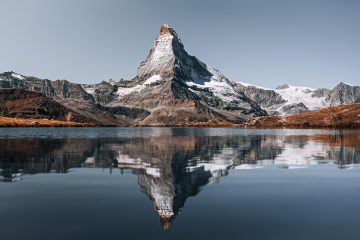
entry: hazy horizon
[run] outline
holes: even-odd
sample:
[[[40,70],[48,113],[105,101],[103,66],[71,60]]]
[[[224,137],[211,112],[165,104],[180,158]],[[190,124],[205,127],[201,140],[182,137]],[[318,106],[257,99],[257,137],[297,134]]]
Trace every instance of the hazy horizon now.
[[[94,0],[62,1],[30,0],[0,0],[4,22],[0,22],[2,33],[0,48],[0,72],[12,71],[25,75],[51,79],[65,79],[78,83],[97,83],[103,80],[130,79],[135,76],[138,66],[146,57],[163,23],[168,23],[179,35],[188,53],[197,57],[205,63],[219,70],[232,81],[240,81],[271,88],[284,84],[314,87],[324,87],[331,88],[340,82],[359,85],[360,79],[360,13],[360,1],[315,0],[295,1],[276,0],[270,1],[189,1],[165,1],[161,0],[147,1],[114,0],[98,1]]]

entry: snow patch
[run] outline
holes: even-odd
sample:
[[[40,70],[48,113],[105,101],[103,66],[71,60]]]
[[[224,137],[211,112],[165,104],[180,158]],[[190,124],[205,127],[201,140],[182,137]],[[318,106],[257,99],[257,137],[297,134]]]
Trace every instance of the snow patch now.
[[[11,76],[18,79],[23,80],[25,79],[25,77],[19,74],[13,73],[12,72]]]
[[[145,85],[149,85],[158,81],[162,79],[161,78],[160,75],[154,75],[152,76],[146,80],[143,84]]]
[[[124,96],[135,92],[139,92],[141,91],[151,84],[156,83],[156,82],[161,80],[161,77],[158,75],[153,75],[144,82],[133,87],[125,88],[127,87],[119,87],[117,93],[120,96]]]
[[[239,97],[239,93],[236,92],[228,79],[215,69],[208,67],[208,71],[213,74],[209,81],[204,81],[203,84],[197,83],[194,82],[202,82],[203,79],[199,79],[199,77],[197,77],[198,79],[193,82],[184,82],[190,87],[196,86],[197,88],[204,89],[209,89],[215,96],[219,98],[223,101],[225,102],[229,102],[238,101],[240,96]],[[195,78],[196,79],[197,78],[193,76],[193,78]]]
[[[274,89],[267,88],[252,84],[238,81],[237,83],[238,83],[246,87],[254,87],[259,89],[268,90],[272,90]]]
[[[94,94],[95,88],[93,87],[88,87],[90,88],[83,87],[84,90],[88,93],[92,95]]]
[[[149,168],[145,168],[145,170],[147,174],[152,176],[158,178],[161,176],[160,171],[160,169],[159,168],[155,168],[147,167]]]

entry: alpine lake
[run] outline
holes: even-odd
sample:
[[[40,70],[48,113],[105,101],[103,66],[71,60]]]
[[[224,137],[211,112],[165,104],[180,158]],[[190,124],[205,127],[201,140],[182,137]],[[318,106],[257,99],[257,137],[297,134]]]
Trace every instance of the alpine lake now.
[[[0,133],[0,224],[1,240],[42,239],[242,239],[310,240],[333,239],[360,240],[360,130],[307,130],[216,128],[1,128]]]

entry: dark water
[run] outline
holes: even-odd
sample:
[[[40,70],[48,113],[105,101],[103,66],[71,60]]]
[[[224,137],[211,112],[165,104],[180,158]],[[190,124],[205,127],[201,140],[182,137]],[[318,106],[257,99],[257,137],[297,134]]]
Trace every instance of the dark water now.
[[[360,239],[360,131],[257,130],[196,128],[114,128],[66,129],[56,128],[18,129],[0,129],[0,226],[1,240],[32,239],[287,239]]]

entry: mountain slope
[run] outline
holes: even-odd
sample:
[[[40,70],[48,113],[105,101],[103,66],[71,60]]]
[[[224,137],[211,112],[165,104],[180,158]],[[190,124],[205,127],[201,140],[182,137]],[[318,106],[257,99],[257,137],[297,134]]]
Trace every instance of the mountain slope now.
[[[339,105],[301,114],[297,114],[286,116],[272,116],[255,118],[248,121],[245,125],[246,127],[265,128],[360,128],[360,103],[351,104]]]
[[[352,86],[344,83],[340,83],[332,89],[321,88],[317,89],[306,87],[284,85],[280,86],[275,89],[268,89],[246,83],[239,82],[235,84],[237,89],[244,92],[249,97],[267,111],[271,115],[279,115],[298,114],[315,110],[326,107],[342,104],[348,104],[360,102],[360,86]]]
[[[113,108],[105,107],[97,103],[93,95],[90,94],[85,91],[82,85],[69,82],[65,80],[59,80],[53,81],[46,79],[41,79],[34,77],[21,75],[13,72],[0,73],[0,89],[16,89],[40,93],[44,96],[50,98],[55,102],[62,106],[62,108],[55,107],[50,116],[55,116],[57,111],[64,108],[73,115],[81,115],[83,119],[88,119],[100,126],[127,126],[132,124],[134,118],[138,117],[143,118],[148,115],[146,112],[138,109],[123,107],[119,107]],[[41,104],[41,102],[33,102],[32,107],[38,109],[42,107],[40,105],[36,106],[35,104]],[[28,113],[26,117],[31,117]],[[20,105],[19,107],[20,111],[22,111]],[[36,113],[34,112],[34,117],[36,117]],[[62,113],[58,113],[60,116]]]
[[[0,89],[0,115],[4,117],[23,118],[35,118],[40,119],[42,118],[58,120],[79,122],[90,123],[96,124],[97,123],[94,119],[88,118],[72,110],[67,108],[58,102],[51,98],[47,97],[40,93],[33,92],[20,89]]]

